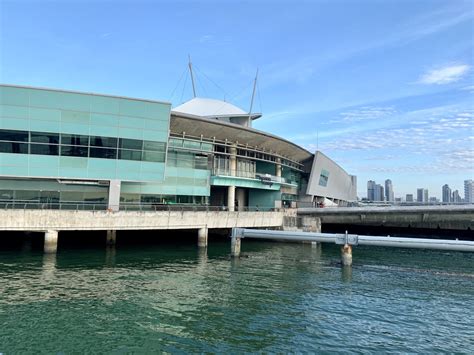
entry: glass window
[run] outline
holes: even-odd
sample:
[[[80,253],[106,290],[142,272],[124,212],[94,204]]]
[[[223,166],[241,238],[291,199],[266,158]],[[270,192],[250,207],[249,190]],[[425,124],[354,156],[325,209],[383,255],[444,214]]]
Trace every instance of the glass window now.
[[[49,155],[58,155],[58,145],[40,144],[31,144],[30,147],[30,154]]]
[[[201,143],[197,141],[184,140],[184,147],[187,148],[193,149],[200,150]]]
[[[92,147],[91,146],[89,155],[90,157],[99,158],[112,159],[116,159],[117,155],[117,151],[116,149],[106,148],[98,148]]]
[[[5,153],[13,153],[28,154],[28,145],[27,143],[9,142],[1,142],[0,140],[0,152]]]
[[[70,156],[87,157],[88,155],[88,147],[74,146],[61,146],[61,156]]]
[[[174,138],[170,138],[169,143],[171,146],[178,147],[182,147],[183,145],[183,140],[181,139]]]
[[[143,145],[143,141],[142,140],[128,139],[120,138],[119,143],[119,147],[121,148],[128,149],[132,149],[141,150]]]
[[[31,132],[31,142],[41,143],[58,144],[59,144],[59,134],[53,133],[35,132]]]
[[[159,151],[161,152],[165,151],[165,143],[161,142],[145,141],[144,142],[143,150],[155,151]]]
[[[213,145],[209,143],[202,143],[201,148],[204,151],[212,151],[213,149]]]
[[[61,144],[67,145],[84,146],[88,146],[89,144],[89,136],[79,135],[61,134]]]
[[[142,152],[140,151],[127,150],[119,149],[118,152],[119,159],[126,160],[136,160],[140,161],[142,156]]]
[[[195,167],[196,169],[200,169],[207,170],[208,168],[208,157],[206,156],[195,156]]]
[[[110,137],[92,136],[90,138],[90,145],[92,146],[103,147],[107,147],[116,148],[117,146],[117,138]]]
[[[326,187],[327,185],[329,176],[329,172],[326,170],[322,169],[320,176],[319,183],[320,186]]]
[[[164,162],[165,160],[165,153],[163,152],[147,151],[143,151],[143,161],[158,162]]]
[[[28,142],[29,138],[28,132],[26,131],[3,130],[0,130],[0,140],[9,141]]]

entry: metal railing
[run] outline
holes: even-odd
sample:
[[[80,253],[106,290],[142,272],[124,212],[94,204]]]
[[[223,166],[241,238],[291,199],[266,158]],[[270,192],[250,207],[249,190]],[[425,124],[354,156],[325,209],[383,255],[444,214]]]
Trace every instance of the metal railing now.
[[[118,206],[109,204],[102,202],[73,201],[53,202],[46,202],[26,200],[0,200],[0,209],[19,209],[23,210],[27,209],[46,210],[67,210],[90,211],[113,211],[117,210],[124,211],[178,211],[196,211],[228,211],[228,206],[223,206],[200,205],[188,204],[171,204],[149,203],[131,203],[123,202]],[[236,206],[233,212],[258,212],[281,211],[285,209],[279,208],[274,208],[254,206]]]

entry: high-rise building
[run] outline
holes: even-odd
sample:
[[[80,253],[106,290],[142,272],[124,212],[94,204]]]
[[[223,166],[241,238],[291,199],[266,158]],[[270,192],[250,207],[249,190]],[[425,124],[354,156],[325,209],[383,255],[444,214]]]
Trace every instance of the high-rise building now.
[[[378,184],[375,185],[374,196],[374,201],[384,201],[384,188],[382,185]]]
[[[427,203],[428,201],[428,191],[427,189],[419,188],[417,190],[417,202],[423,203]]]
[[[413,194],[406,194],[406,199],[405,197],[406,202],[413,202]]]
[[[467,203],[474,203],[474,183],[472,179],[470,179],[464,181],[464,202]]]
[[[452,193],[451,189],[448,184],[446,184],[442,186],[442,202],[444,203],[448,203],[452,202]]]
[[[454,190],[452,193],[452,202],[456,203],[460,203],[462,202],[462,198],[461,197],[458,190]]]
[[[375,181],[369,180],[367,183],[367,199],[370,201],[375,201],[375,188],[376,184]]]
[[[394,194],[392,182],[390,179],[386,179],[388,180],[385,180],[385,200],[390,202],[394,202]]]

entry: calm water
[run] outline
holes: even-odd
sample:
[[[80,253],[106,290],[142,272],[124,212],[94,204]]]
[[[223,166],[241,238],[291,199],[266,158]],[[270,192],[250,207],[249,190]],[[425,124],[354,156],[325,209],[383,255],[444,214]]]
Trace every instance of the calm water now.
[[[43,255],[40,251],[0,250],[0,353],[46,353],[99,352],[118,353],[162,351],[171,352],[336,352],[443,352],[474,353],[474,254],[357,247],[354,252],[354,264],[352,271],[336,266],[340,254],[335,246],[324,245],[322,250],[308,245],[253,242],[244,240],[242,250],[246,257],[234,261],[229,258],[230,242],[212,242],[206,253],[189,243],[183,246],[170,244],[133,246],[119,246],[114,250],[97,247],[86,249],[62,248],[57,255]]]

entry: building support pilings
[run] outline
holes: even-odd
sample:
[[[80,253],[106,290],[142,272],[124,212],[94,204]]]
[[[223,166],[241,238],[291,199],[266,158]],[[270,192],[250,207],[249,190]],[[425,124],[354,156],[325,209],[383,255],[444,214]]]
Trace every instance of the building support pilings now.
[[[106,239],[106,245],[111,246],[116,244],[116,230],[107,230]]]
[[[235,195],[236,187],[234,186],[229,186],[228,189],[227,199],[227,203],[228,211],[231,212],[235,211]]]
[[[207,247],[208,245],[208,230],[207,226],[199,229],[198,230],[198,247]]]
[[[44,241],[44,252],[47,253],[56,253],[57,249],[58,239],[58,231],[56,230],[48,230],[45,232]]]

